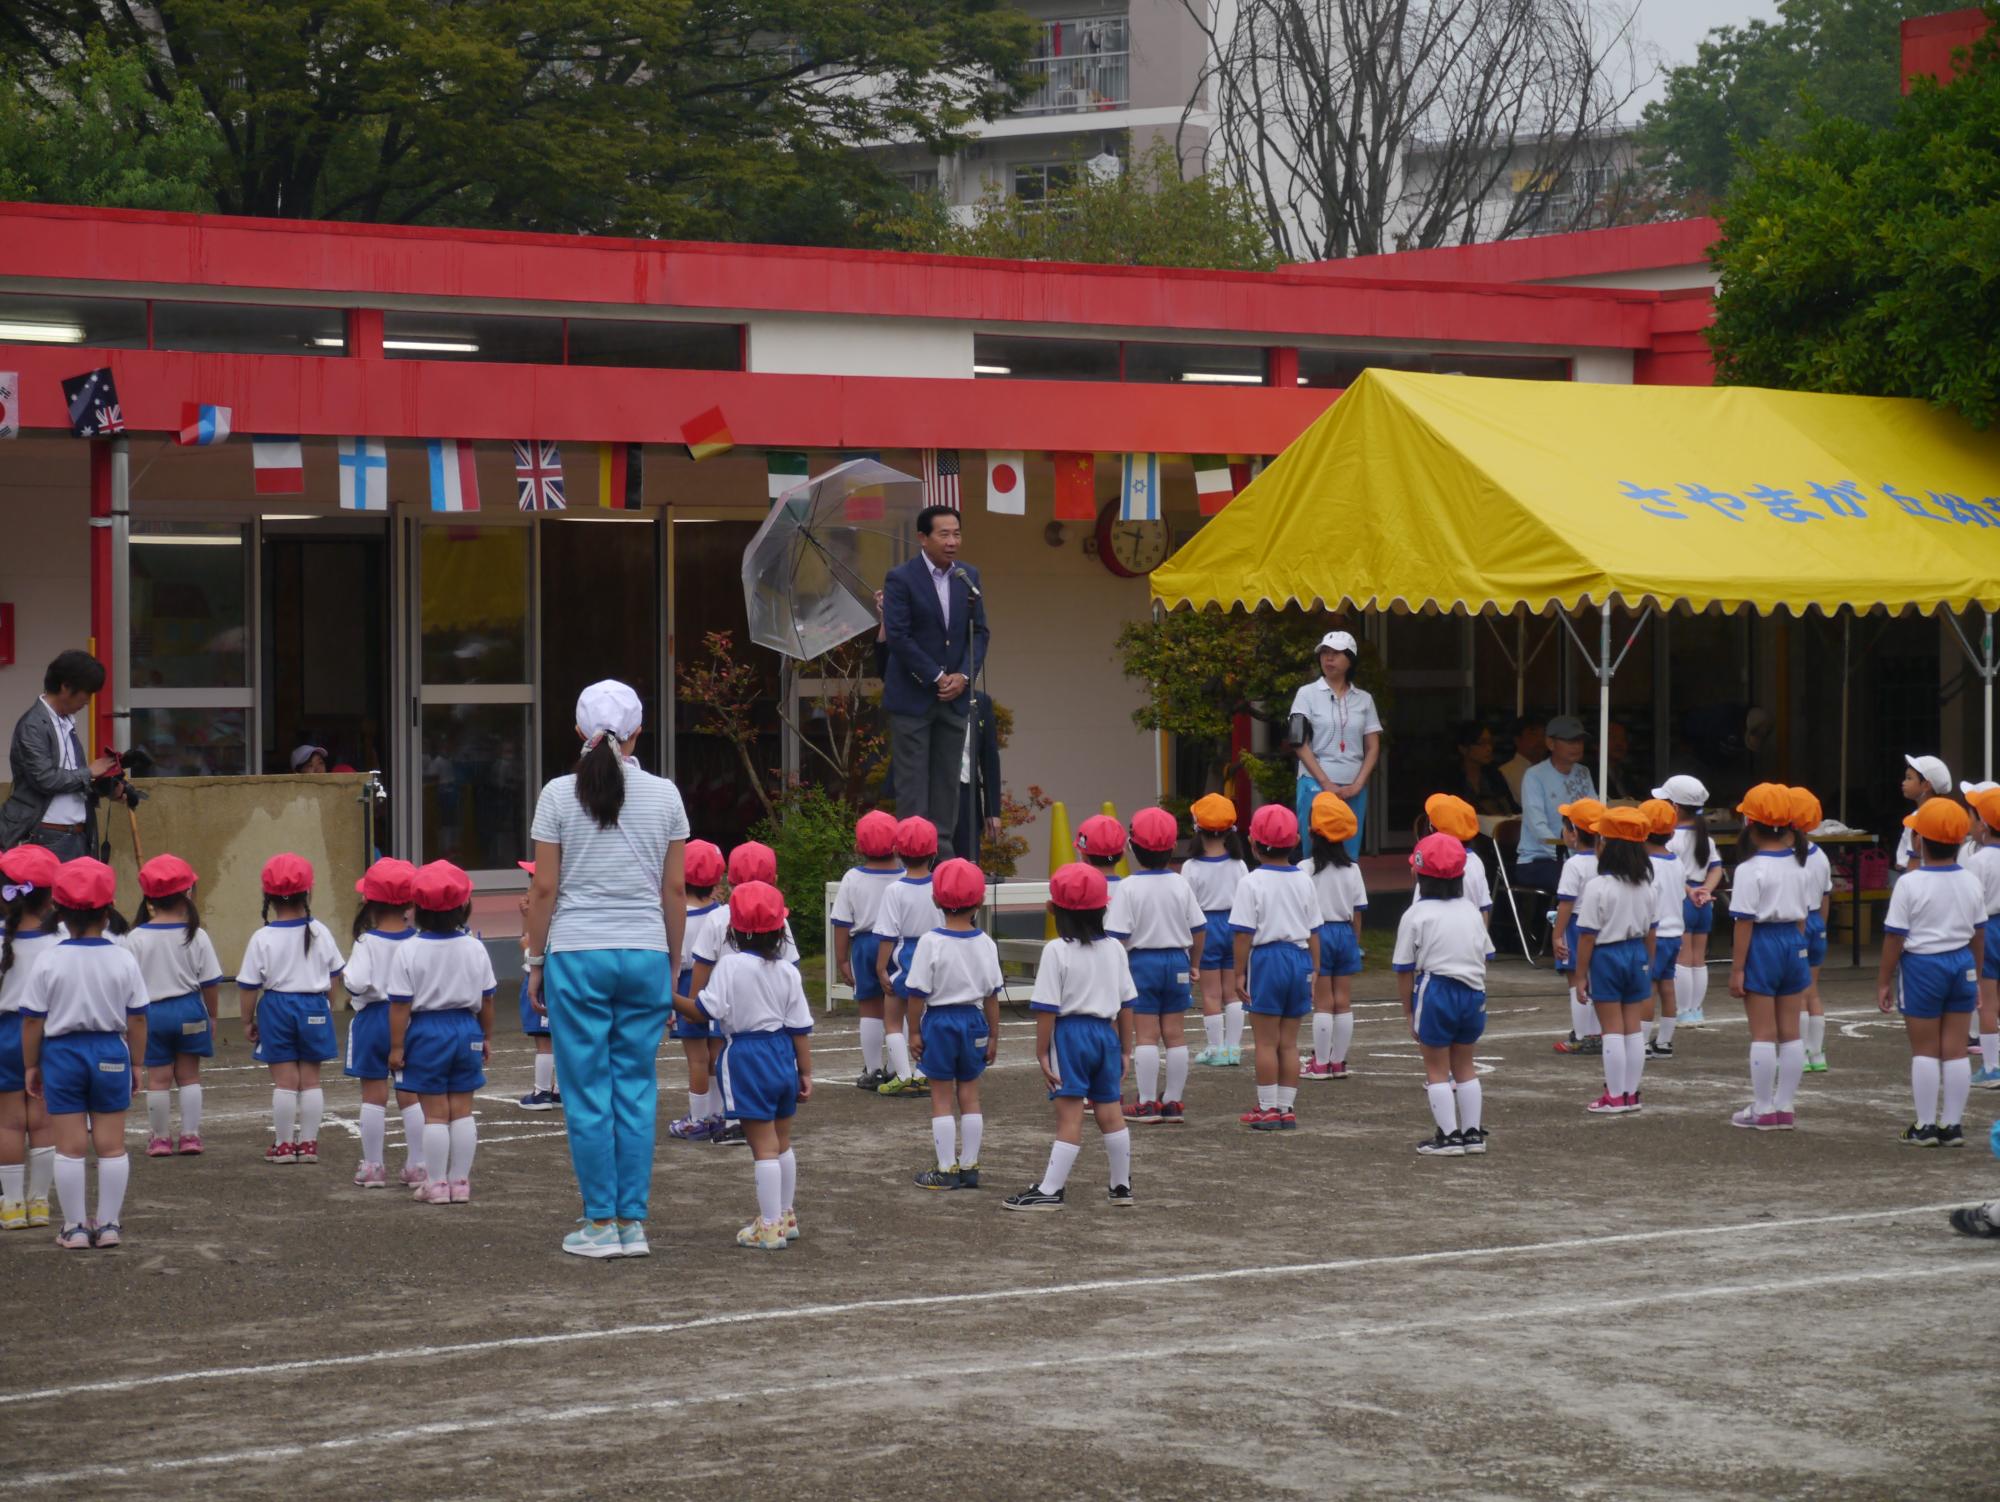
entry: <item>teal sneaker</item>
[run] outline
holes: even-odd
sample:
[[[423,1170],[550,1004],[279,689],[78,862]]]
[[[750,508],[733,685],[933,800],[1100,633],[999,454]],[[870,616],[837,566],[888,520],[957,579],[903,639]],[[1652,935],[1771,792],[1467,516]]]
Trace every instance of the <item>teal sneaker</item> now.
[[[585,1220],[578,1229],[564,1236],[561,1248],[565,1253],[590,1258],[611,1258],[626,1255],[619,1228],[615,1223],[596,1224]]]
[[[616,1226],[621,1255],[629,1257],[642,1257],[651,1255],[644,1221],[619,1221]]]
[[[1828,1073],[1829,1067],[1824,1056],[1820,1055],[1809,1058],[1804,1067],[1804,1073]]]
[[[1980,1069],[1971,1076],[1971,1084],[1976,1087],[1986,1089],[2000,1089],[2000,1069]]]
[[[1193,1056],[1192,1063],[1203,1066],[1222,1067],[1228,1063],[1228,1049],[1218,1047],[1213,1049],[1205,1048]]]

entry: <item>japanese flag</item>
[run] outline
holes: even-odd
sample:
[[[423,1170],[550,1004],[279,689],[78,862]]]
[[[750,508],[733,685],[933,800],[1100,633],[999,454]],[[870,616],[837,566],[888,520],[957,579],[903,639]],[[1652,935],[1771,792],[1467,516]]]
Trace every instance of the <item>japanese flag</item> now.
[[[986,494],[988,511],[995,514],[1025,515],[1025,487],[1024,456],[1022,452],[988,453]]]
[[[13,439],[18,437],[20,429],[19,388],[19,375],[11,372],[0,372],[0,439]]]

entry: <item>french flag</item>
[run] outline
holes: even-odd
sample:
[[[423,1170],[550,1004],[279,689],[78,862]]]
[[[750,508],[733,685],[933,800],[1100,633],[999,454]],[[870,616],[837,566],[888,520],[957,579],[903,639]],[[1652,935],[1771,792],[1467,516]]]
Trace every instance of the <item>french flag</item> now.
[[[254,473],[254,492],[258,495],[296,495],[304,492],[301,442],[299,437],[259,435],[252,438],[252,450]]]
[[[206,404],[184,403],[182,423],[177,435],[177,442],[182,445],[213,445],[226,441],[231,435],[233,408]]]
[[[470,442],[457,440],[429,440],[427,444],[431,508],[437,512],[467,512],[480,510],[474,447]]]

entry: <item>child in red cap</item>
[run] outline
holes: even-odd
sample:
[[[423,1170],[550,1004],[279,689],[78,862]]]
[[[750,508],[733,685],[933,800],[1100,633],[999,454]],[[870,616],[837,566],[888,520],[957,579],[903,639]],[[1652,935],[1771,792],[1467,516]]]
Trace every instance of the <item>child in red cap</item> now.
[[[310,896],[315,874],[309,861],[288,852],[269,859],[261,872],[264,926],[252,935],[237,973],[245,1037],[255,1045],[252,1056],[269,1067],[273,1085],[273,1142],[264,1155],[270,1165],[316,1164],[325,1097],[320,1086],[320,1065],[337,1056],[329,993],[332,979],[342,973],[345,965],[328,929],[311,915]]]
[[[1434,833],[1419,841],[1410,859],[1417,879],[1417,897],[1400,921],[1392,961],[1404,1010],[1423,1059],[1435,1134],[1417,1143],[1417,1152],[1426,1157],[1480,1155],[1488,1148],[1483,1124],[1483,1092],[1473,1060],[1473,1049],[1485,1026],[1485,965],[1493,957],[1484,916],[1463,894],[1468,857],[1464,845],[1450,834]]]
[[[1030,1005],[1037,1021],[1037,1059],[1056,1106],[1057,1134],[1045,1172],[1035,1184],[1003,1201],[1004,1208],[1016,1211],[1061,1211],[1067,1180],[1081,1149],[1082,1122],[1086,1101],[1095,1117],[1109,1160],[1108,1203],[1115,1208],[1131,1208],[1131,1139],[1121,1111],[1122,1077],[1130,1061],[1134,1035],[1131,1006],[1136,994],[1123,946],[1107,937],[1103,923],[1110,895],[1104,871],[1081,862],[1065,865],[1051,876],[1049,909],[1058,935],[1043,946]]]
[[[1238,1119],[1255,1131],[1295,1130],[1295,1104],[1299,1073],[1297,1039],[1300,1023],[1312,1010],[1312,976],[1319,966],[1319,930],[1324,918],[1314,880],[1291,861],[1299,840],[1297,818],[1288,807],[1273,803],[1258,808],[1251,822],[1251,842],[1258,864],[1239,885],[1231,910],[1238,994],[1249,1010],[1255,1040],[1257,1103]]]
[[[485,945],[465,930],[471,903],[471,880],[451,862],[435,861],[419,869],[412,885],[417,938],[398,947],[389,973],[390,1063],[398,1088],[416,1093],[424,1109],[425,1184],[413,1187],[414,1198],[433,1205],[470,1202],[469,1176],[476,1152],[477,1132],[472,1110],[473,1095],[485,1082],[485,1065],[490,1059],[496,980]]]
[[[718,954],[727,937],[728,907],[716,895],[725,875],[725,861],[720,848],[708,840],[689,840],[684,848],[684,881],[688,904],[681,955],[676,957],[676,996],[694,996],[695,951]],[[670,1034],[682,1043],[689,1072],[689,1107],[687,1116],[668,1125],[669,1136],[682,1140],[713,1140],[725,1130],[720,1089],[714,1079],[713,1066],[719,1035],[708,1021],[683,1018],[676,1009]]]
[[[351,952],[340,979],[353,1007],[343,1073],[359,1081],[361,1153],[354,1180],[358,1188],[386,1188],[386,1117],[390,1086],[388,981],[394,956],[415,931],[409,918],[416,867],[401,859],[387,858],[375,861],[355,884],[361,901],[350,927]],[[406,1154],[399,1181],[412,1188],[426,1181],[422,1149],[424,1118],[420,1099],[410,1091],[396,1092],[405,1135]]]
[[[147,1000],[145,982],[136,959],[104,935],[115,896],[115,879],[109,867],[89,858],[65,862],[54,878],[54,914],[68,934],[35,970],[20,1005],[26,1094],[44,1101],[55,1137],[54,1179],[63,1219],[57,1245],[67,1250],[116,1247],[122,1241],[121,1213],[131,1167],[123,1138],[137,1060],[145,1051]],[[97,1218],[87,1218],[85,1151],[94,1146],[98,1161]]]
[[[985,1068],[997,1059],[1000,994],[1004,987],[997,946],[973,921],[985,894],[984,875],[969,860],[953,859],[940,863],[933,876],[933,898],[944,915],[944,925],[918,938],[907,976],[912,1058],[929,1080],[936,1167],[916,1174],[915,1184],[933,1192],[978,1188],[983,1125],[979,1080]],[[955,1134],[953,1104],[960,1116]]]
[[[890,1076],[877,1090],[883,1096],[928,1096],[928,1082],[912,1064],[909,1047],[906,979],[918,938],[942,924],[943,917],[932,892],[932,867],[938,847],[937,829],[928,819],[915,816],[898,821],[893,849],[904,865],[904,875],[884,892],[871,930],[878,936],[877,977],[884,994],[885,1066]]]
[[[164,853],[144,863],[138,873],[142,894],[135,924],[122,941],[141,967],[149,999],[146,1056],[149,1129],[148,1156],[198,1155],[204,1150],[200,1133],[203,1103],[199,1060],[213,1055],[222,972],[213,944],[203,928],[195,901],[196,873],[179,857]],[[170,1138],[172,1091],[177,1085],[181,1096],[182,1134]]]
[[[812,1019],[797,967],[781,960],[787,913],[781,893],[767,882],[751,881],[732,888],[729,905],[729,943],[697,995],[674,999],[679,1014],[718,1024],[725,1042],[718,1068],[727,1116],[741,1121],[753,1156],[758,1213],[736,1236],[738,1246],[759,1251],[781,1251],[800,1235],[795,1207],[796,1159],[791,1143],[791,1122],[798,1106],[812,1095],[811,1037]]]
[[[862,862],[843,874],[830,911],[836,966],[852,990],[859,1014],[860,1043],[864,1068],[854,1082],[859,1089],[877,1091],[893,1077],[884,1069],[884,992],[877,969],[880,940],[873,928],[883,897],[904,871],[894,852],[896,820],[882,810],[871,810],[857,821],[854,841]]]
[[[1109,814],[1097,814],[1084,819],[1079,827],[1074,841],[1076,851],[1083,862],[1103,871],[1109,885],[1115,886],[1120,879],[1116,868],[1124,861],[1127,842],[1125,827],[1119,820]]]
[[[1206,918],[1206,930],[1198,964],[1205,1046],[1191,1061],[1204,1066],[1232,1066],[1240,1063],[1240,1048],[1245,1012],[1235,988],[1234,937],[1227,920],[1237,887],[1248,871],[1236,829],[1237,811],[1233,801],[1219,794],[1208,794],[1195,801],[1190,811],[1199,849],[1182,867],[1182,877],[1188,882]]]
[[[61,861],[44,846],[20,845],[0,855],[0,906],[5,912],[4,937],[0,937],[0,1229],[11,1230],[47,1225],[55,1156],[54,1137],[42,1101],[27,1094],[21,1040],[23,1022],[20,1007],[35,969],[65,935],[53,916],[53,888]]]
[[[1207,917],[1188,882],[1169,865],[1179,836],[1177,821],[1165,809],[1153,807],[1134,813],[1130,845],[1139,868],[1132,878],[1112,888],[1105,931],[1125,944],[1136,995],[1132,1008],[1136,1039],[1133,1054],[1136,1101],[1124,1110],[1126,1121],[1136,1124],[1182,1124],[1185,1119],[1183,1096],[1190,1063],[1184,1028],[1185,1013],[1192,1007],[1192,987],[1199,982],[1201,950],[1207,927]],[[1164,1053],[1165,1087],[1160,1087]]]

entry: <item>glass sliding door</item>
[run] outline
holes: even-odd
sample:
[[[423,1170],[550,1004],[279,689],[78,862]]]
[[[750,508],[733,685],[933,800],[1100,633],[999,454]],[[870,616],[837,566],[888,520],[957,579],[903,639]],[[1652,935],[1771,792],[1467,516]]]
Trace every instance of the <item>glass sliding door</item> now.
[[[130,544],[132,709],[130,769],[141,776],[241,775],[255,770],[250,614],[253,562],[249,525],[228,522],[135,520]]]

